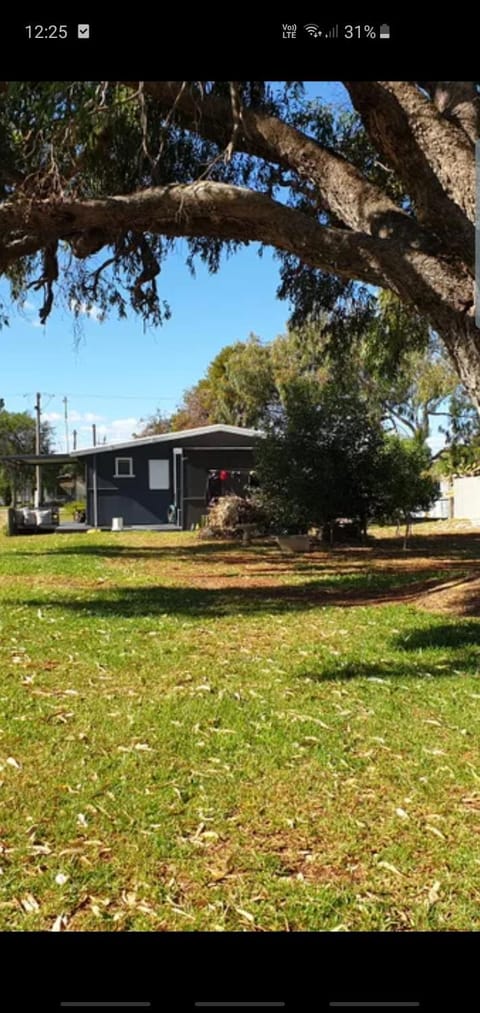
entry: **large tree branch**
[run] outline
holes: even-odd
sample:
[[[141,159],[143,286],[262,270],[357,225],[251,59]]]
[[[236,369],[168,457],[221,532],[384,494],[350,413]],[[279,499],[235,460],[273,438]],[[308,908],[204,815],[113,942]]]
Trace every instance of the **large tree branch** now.
[[[258,241],[296,255],[311,266],[376,285],[385,284],[381,266],[382,240],[342,230],[322,227],[313,218],[251,190],[219,183],[204,181],[195,184],[158,187],[129,195],[93,200],[16,202],[0,204],[0,267],[4,268],[17,259],[20,247],[31,253],[58,239],[68,242],[75,256],[82,258],[89,256],[128,231],[157,233],[171,237],[210,237],[243,242]]]
[[[425,244],[426,238],[417,224],[378,187],[368,181],[358,169],[339,155],[323,147],[310,137],[280,119],[242,107],[240,122],[234,125],[231,103],[217,96],[200,93],[192,83],[172,81],[168,82],[144,82],[143,89],[156,103],[163,114],[175,109],[175,117],[181,125],[216,143],[227,152],[235,126],[235,149],[258,157],[295,173],[312,184],[328,209],[351,229],[373,235],[406,235],[407,240]],[[140,82],[122,82],[137,90]]]
[[[467,81],[430,81],[428,82],[418,82],[429,94],[435,106],[446,118],[451,120],[463,129],[473,146],[478,139],[480,132],[480,99],[476,89],[475,82]]]
[[[437,109],[419,90],[413,82],[394,81],[381,83],[396,101],[407,117],[414,140],[446,192],[463,211],[471,222],[475,222],[475,151],[470,139],[465,136],[465,131],[456,124],[452,118],[448,118]]]
[[[475,197],[474,155],[471,144],[461,128],[444,118],[427,98],[410,82],[344,82],[373,142],[404,183],[415,204],[420,221],[448,243],[447,247],[460,253],[473,268]]]
[[[313,218],[252,190],[214,182],[205,181],[187,185],[169,185],[135,193],[94,200],[51,200],[6,202],[0,206],[0,269],[14,260],[11,249],[22,235],[32,244],[34,236],[44,250],[52,241],[65,240],[76,257],[86,257],[130,232],[158,234],[170,237],[204,237],[244,242],[257,241],[294,255],[310,267],[394,290],[429,318],[434,326],[441,308],[443,327],[451,314],[452,325],[458,323],[458,314],[472,313],[473,300],[469,275],[463,263],[432,256],[424,251],[389,238],[380,238],[322,226]]]
[[[401,423],[404,427],[409,429],[415,436],[419,428],[411,420],[402,415],[399,411],[395,409],[389,404],[385,402],[385,407],[387,411],[392,417],[393,422],[396,420]]]
[[[43,248],[44,244],[41,237],[37,235],[22,234],[20,236],[6,239],[5,243],[0,239],[0,269],[5,269],[9,264],[17,262],[24,257],[33,255],[37,253]]]

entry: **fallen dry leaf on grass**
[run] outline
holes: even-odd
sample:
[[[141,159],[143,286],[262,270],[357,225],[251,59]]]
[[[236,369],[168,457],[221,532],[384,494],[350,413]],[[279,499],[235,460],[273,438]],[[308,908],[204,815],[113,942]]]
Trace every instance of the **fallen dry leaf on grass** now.
[[[235,907],[235,911],[242,917],[250,923],[254,923],[254,916],[249,912],[239,907]]]
[[[429,908],[433,906],[439,899],[439,894],[441,887],[440,881],[435,881],[433,885],[430,889],[425,903],[426,903]]]
[[[137,895],[135,891],[127,891],[123,890],[121,896],[122,902],[128,907],[132,907],[136,906],[137,900]]]
[[[24,897],[20,899],[20,903],[22,907],[26,913],[34,913],[40,910],[40,906],[34,896],[30,893]]]
[[[437,828],[433,826],[427,824],[425,828],[427,830],[434,834],[438,837],[443,840],[445,840],[445,835]]]
[[[386,861],[381,861],[377,863],[377,868],[384,868],[389,871],[399,876],[403,876],[402,872],[392,864]]]
[[[232,873],[232,865],[231,861],[227,861],[223,866],[215,867],[208,870],[209,874],[209,883],[218,883],[229,877]]]
[[[52,853],[51,847],[46,843],[44,844],[32,844],[30,848],[32,854],[37,855],[48,855]]]
[[[461,799],[463,805],[469,808],[476,810],[480,810],[480,795],[475,795],[471,796],[465,796]]]

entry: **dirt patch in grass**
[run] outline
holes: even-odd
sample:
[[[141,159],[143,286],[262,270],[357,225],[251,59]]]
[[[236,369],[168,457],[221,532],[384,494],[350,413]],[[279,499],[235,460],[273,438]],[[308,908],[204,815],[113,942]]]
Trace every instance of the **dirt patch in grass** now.
[[[241,596],[246,593],[252,601],[256,598],[338,606],[416,602],[421,595],[443,587],[448,580],[469,579],[470,570],[476,576],[480,574],[479,561],[470,540],[453,545],[445,536],[435,539],[431,535],[429,545],[420,544],[403,553],[399,540],[391,538],[367,547],[345,547],[328,550],[319,549],[297,556],[286,556],[270,543],[257,544],[246,550],[224,543],[202,546],[194,545],[172,555],[170,546],[162,546],[141,556],[132,564],[129,572],[134,583],[136,572],[163,587],[186,585],[192,590],[227,592]],[[120,572],[124,575],[128,558],[120,551],[117,555],[104,560],[104,573],[109,583]]]
[[[262,870],[277,881],[293,880],[304,881],[313,885],[334,885],[346,887],[357,885],[365,880],[367,871],[364,863],[342,853],[334,834],[330,834],[327,828],[324,824],[321,829],[293,827],[287,829],[269,829],[251,828],[248,835],[249,849],[243,848],[229,856],[228,864],[230,873],[247,877]],[[244,856],[248,855],[247,863]]]
[[[480,617],[480,573],[475,574],[465,579],[450,582],[438,588],[425,592],[416,599],[415,604],[422,608],[432,612],[444,613],[467,617]]]

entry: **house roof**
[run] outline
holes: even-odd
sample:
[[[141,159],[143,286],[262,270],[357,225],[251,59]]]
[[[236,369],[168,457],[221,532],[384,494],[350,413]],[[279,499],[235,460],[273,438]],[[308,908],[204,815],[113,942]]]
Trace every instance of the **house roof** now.
[[[108,444],[103,444],[88,448],[71,452],[71,457],[77,457],[132,448],[140,446],[174,441],[179,438],[195,437],[211,433],[224,433],[228,435],[242,436],[251,439],[263,435],[259,430],[228,425],[217,424],[171,432],[149,437],[134,439],[127,442]]]

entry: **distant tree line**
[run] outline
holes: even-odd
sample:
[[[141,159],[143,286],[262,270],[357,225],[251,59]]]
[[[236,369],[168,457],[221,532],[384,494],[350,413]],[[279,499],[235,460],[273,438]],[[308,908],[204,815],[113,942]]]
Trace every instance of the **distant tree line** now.
[[[0,397],[0,498],[6,506],[12,504],[14,488],[21,499],[29,499],[33,487],[34,469],[32,465],[10,462],[1,459],[13,455],[25,455],[35,453],[35,418],[28,412],[10,412],[6,409],[4,400]],[[49,423],[45,421],[41,423],[40,445],[42,454],[53,453],[53,431]],[[47,491],[55,492],[59,468],[50,466],[44,470],[43,478]]]

